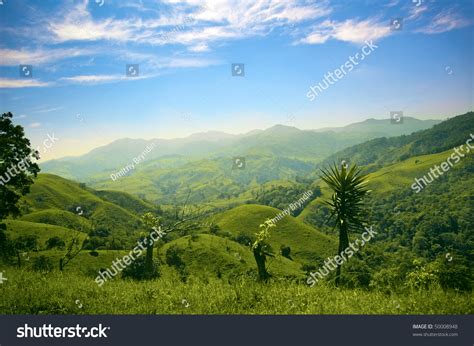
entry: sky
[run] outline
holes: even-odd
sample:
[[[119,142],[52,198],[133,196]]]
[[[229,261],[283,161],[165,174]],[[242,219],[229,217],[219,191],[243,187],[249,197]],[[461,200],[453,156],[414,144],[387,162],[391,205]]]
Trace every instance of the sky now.
[[[40,145],[51,135],[58,139],[42,158],[48,159],[81,154],[120,138],[177,138],[198,132],[215,131],[242,133],[279,124],[308,129],[345,125],[371,118],[390,118],[390,111],[402,111],[404,115],[424,119],[444,119],[473,109],[474,52],[473,47],[474,2],[445,0],[362,0],[358,1],[262,0],[172,0],[126,1],[110,0],[48,1],[0,0],[0,112],[13,112],[15,122],[23,126],[34,146]],[[333,72],[347,63],[354,67],[329,83],[323,81],[328,72]],[[312,100],[308,95],[311,87],[322,83],[329,86]],[[364,46],[373,48],[363,59],[354,60],[355,55],[361,53]]]

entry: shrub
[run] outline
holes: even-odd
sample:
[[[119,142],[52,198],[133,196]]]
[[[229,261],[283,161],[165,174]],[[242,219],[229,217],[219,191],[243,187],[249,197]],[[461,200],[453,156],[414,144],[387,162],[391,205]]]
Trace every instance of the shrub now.
[[[245,246],[249,246],[252,244],[252,240],[248,235],[241,233],[234,238],[234,240],[240,244],[244,245]]]
[[[61,249],[65,247],[65,243],[60,237],[56,236],[49,238],[46,242],[46,248],[49,249],[56,248],[54,247]]]
[[[37,250],[38,246],[38,237],[34,235],[23,235],[15,239],[15,247],[20,250]]]
[[[284,246],[283,244],[280,248],[281,254],[284,258],[285,257],[289,259],[292,259],[290,255],[291,251],[291,248],[288,246]]]
[[[34,259],[32,266],[33,270],[41,272],[48,272],[52,270],[53,269],[53,265],[50,260],[50,259],[43,255],[40,256]]]
[[[145,258],[146,257],[142,256],[133,261],[133,262],[122,271],[122,278],[130,278],[136,280],[143,280],[156,278],[160,276],[159,269],[159,265],[157,261],[153,261],[153,269],[151,275],[147,273],[146,268],[145,262]]]

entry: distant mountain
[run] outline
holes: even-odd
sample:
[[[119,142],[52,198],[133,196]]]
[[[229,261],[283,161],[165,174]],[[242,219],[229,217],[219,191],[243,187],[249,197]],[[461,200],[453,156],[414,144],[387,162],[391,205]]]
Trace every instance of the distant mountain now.
[[[42,171],[59,175],[66,178],[87,182],[100,182],[108,179],[109,175],[128,165],[148,147],[154,144],[154,149],[147,153],[142,162],[150,163],[156,161],[151,166],[155,169],[180,166],[189,162],[198,160],[224,158],[255,156],[282,158],[288,158],[312,164],[319,162],[331,154],[356,144],[381,136],[395,136],[401,133],[408,134],[418,130],[432,126],[436,121],[423,121],[412,118],[405,118],[403,125],[393,125],[388,121],[370,119],[364,122],[347,126],[338,130],[324,131],[302,130],[292,127],[281,125],[277,125],[265,130],[255,130],[243,135],[234,135],[213,131],[194,134],[185,138],[144,140],[140,139],[121,139],[107,145],[97,148],[86,154],[79,157],[70,157],[46,162],[41,165]],[[129,174],[135,174],[135,170]]]
[[[334,162],[340,162],[344,160],[349,163],[354,163],[365,166],[371,165],[371,169],[379,168],[387,164],[398,162],[414,156],[438,153],[447,150],[464,143],[470,138],[470,134],[474,134],[474,112],[468,112],[468,113],[451,118],[428,129],[408,135],[390,138],[378,138],[347,148],[332,155],[322,162],[320,166],[326,166]]]
[[[361,122],[355,123],[342,127],[323,128],[321,129],[315,130],[315,132],[326,132],[331,131],[336,133],[357,134],[361,134],[370,135],[376,137],[390,137],[404,135],[429,128],[441,122],[440,120],[421,120],[411,117],[403,117],[403,119],[399,122],[392,123],[391,119],[376,119],[372,118]]]

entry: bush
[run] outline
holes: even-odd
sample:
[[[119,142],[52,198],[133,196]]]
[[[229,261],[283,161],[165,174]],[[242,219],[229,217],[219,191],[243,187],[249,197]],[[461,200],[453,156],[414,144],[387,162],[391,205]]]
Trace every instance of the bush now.
[[[438,260],[437,265],[437,269],[439,280],[440,286],[444,289],[453,289],[463,291],[472,291],[472,274],[469,269],[468,262],[464,257],[455,255],[450,262],[443,256]]]
[[[244,245],[245,246],[249,246],[252,244],[252,240],[248,235],[241,233],[237,235],[238,236],[233,239],[240,244]]]
[[[52,264],[50,259],[43,255],[40,256],[34,259],[33,264],[32,266],[33,270],[41,272],[48,272],[52,270],[53,268],[53,264]]]
[[[184,252],[184,250],[180,248],[176,245],[172,245],[167,251],[165,256],[167,265],[176,269],[180,275],[182,280],[185,281],[186,279],[185,263],[182,259],[182,255]]]
[[[15,248],[21,250],[37,250],[38,248],[38,237],[34,235],[22,235],[14,240],[15,244]]]
[[[48,249],[57,248],[62,249],[65,247],[65,243],[60,237],[56,236],[55,236],[51,238],[49,238],[46,242],[46,248]]]
[[[282,245],[280,249],[281,253],[282,256],[288,258],[288,259],[292,259],[290,255],[291,251],[291,248],[288,246],[286,246]]]
[[[151,275],[146,272],[145,267],[146,269],[145,262],[145,257],[141,256],[135,260],[128,266],[122,271],[122,278],[130,278],[136,280],[143,280],[156,278],[160,276],[159,269],[159,263],[155,260],[153,263],[153,270]]]

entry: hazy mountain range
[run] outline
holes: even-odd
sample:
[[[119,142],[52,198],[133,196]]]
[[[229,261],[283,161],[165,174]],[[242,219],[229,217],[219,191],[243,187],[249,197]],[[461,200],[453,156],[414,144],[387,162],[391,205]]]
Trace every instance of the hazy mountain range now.
[[[409,117],[405,117],[402,124],[392,124],[390,119],[377,120],[371,119],[338,128],[330,128],[319,130],[301,130],[291,126],[277,125],[265,130],[256,130],[240,135],[235,135],[214,131],[193,134],[185,138],[171,139],[154,139],[150,140],[125,138],[117,140],[109,144],[95,149],[84,155],[77,157],[67,157],[46,162],[40,165],[43,172],[57,174],[66,178],[87,182],[95,182],[105,180],[113,173],[132,163],[134,158],[142,154],[146,147],[154,143],[156,148],[145,155],[140,168],[146,167],[175,168],[189,162],[204,159],[212,159],[227,158],[227,166],[232,167],[231,157],[258,157],[285,158],[294,160],[298,163],[313,164],[317,163],[334,153],[348,147],[379,137],[392,137],[410,133],[429,128],[441,121],[435,120],[420,120]]]

